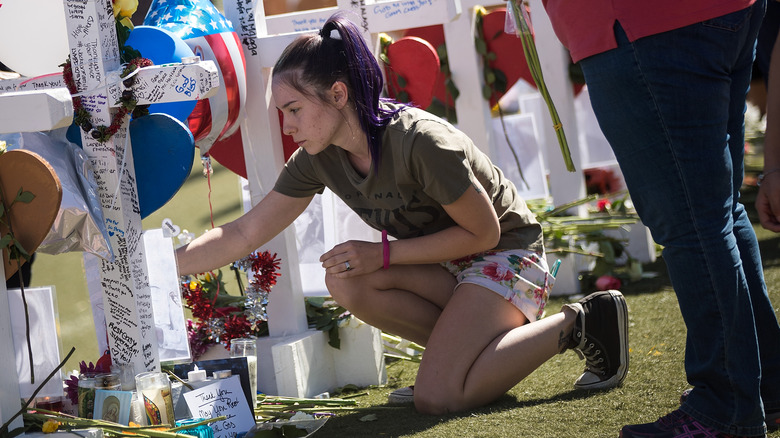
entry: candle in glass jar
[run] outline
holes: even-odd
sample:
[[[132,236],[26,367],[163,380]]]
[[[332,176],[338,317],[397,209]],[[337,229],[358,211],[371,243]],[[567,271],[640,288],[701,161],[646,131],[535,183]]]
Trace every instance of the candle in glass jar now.
[[[92,419],[94,410],[95,390],[95,373],[84,373],[79,376],[78,383],[78,416],[82,418]]]
[[[39,409],[51,411],[56,412],[61,412],[63,408],[62,397],[53,396],[51,397],[43,397],[36,399],[35,407]]]
[[[252,338],[238,338],[231,340],[230,355],[232,357],[246,357],[250,384],[250,392],[252,399],[252,407],[253,409],[257,407],[257,354],[256,339]]]
[[[175,422],[170,381],[168,377],[165,373],[157,372],[147,372],[136,375],[136,389],[143,402],[146,419],[149,425],[166,424],[173,425]]]

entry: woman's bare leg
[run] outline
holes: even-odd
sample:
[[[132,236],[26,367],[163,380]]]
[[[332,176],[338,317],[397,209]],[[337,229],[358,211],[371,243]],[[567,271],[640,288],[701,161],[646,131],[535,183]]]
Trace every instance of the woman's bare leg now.
[[[557,353],[565,349],[572,332],[576,316],[575,312],[569,309],[531,324],[524,324],[528,320],[517,308],[494,292],[473,284],[462,284],[457,289],[441,314],[429,339],[417,377],[414,394],[415,405],[419,412],[434,414],[464,410],[480,406],[495,400]]]
[[[362,320],[380,329],[426,346],[415,385],[414,398],[416,407],[420,412],[434,414],[464,410],[484,405],[498,398],[554,355],[567,347],[575,321],[575,312],[569,309],[530,324],[520,310],[496,293],[474,284],[461,284],[455,292],[456,281],[453,276],[438,265],[392,266],[389,270],[347,279],[326,276],[326,283],[334,299]]]
[[[447,271],[439,265],[399,265],[364,276],[341,279],[327,275],[326,284],[331,295],[337,302],[363,321],[382,330],[399,336],[425,346],[433,328],[451,297],[456,284],[455,278]]]

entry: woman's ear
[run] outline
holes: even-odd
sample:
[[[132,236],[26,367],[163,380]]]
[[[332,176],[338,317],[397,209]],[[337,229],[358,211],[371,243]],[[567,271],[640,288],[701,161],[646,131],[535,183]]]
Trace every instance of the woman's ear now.
[[[335,81],[331,87],[330,92],[331,102],[337,109],[341,109],[347,104],[348,100],[348,89],[345,83],[341,81]]]

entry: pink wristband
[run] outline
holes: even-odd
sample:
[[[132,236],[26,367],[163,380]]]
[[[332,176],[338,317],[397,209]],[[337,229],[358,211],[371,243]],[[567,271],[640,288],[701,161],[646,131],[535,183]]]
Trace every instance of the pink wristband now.
[[[383,269],[387,270],[389,267],[390,254],[389,251],[389,242],[387,236],[387,231],[382,229],[383,258]]]

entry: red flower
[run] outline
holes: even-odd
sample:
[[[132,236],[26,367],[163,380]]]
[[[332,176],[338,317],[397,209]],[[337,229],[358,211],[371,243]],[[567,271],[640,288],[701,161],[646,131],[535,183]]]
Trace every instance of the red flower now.
[[[261,253],[254,253],[250,254],[251,268],[254,273],[253,279],[251,281],[259,287],[262,291],[270,292],[271,287],[276,284],[276,278],[282,275],[278,272],[280,260],[275,252],[272,256],[267,250]]]
[[[607,275],[603,275],[596,280],[595,284],[596,288],[600,291],[618,289],[621,287],[622,283],[618,278],[611,276]]]
[[[221,343],[228,347],[232,339],[251,336],[258,336],[268,331],[265,322],[250,322],[245,314],[247,297],[229,295],[225,289],[220,270],[216,275],[212,272],[182,279],[181,286],[182,295],[192,313],[194,321],[189,320],[187,329],[192,354],[195,359],[199,356],[212,344]],[[261,253],[255,252],[235,263],[238,268],[247,272],[251,269],[254,273],[250,278],[250,289],[255,291],[259,290],[268,293],[280,275],[277,271],[281,260],[275,255],[266,251]]]
[[[611,206],[611,202],[607,199],[599,199],[597,202],[597,208],[599,212],[607,212],[610,206]]]

